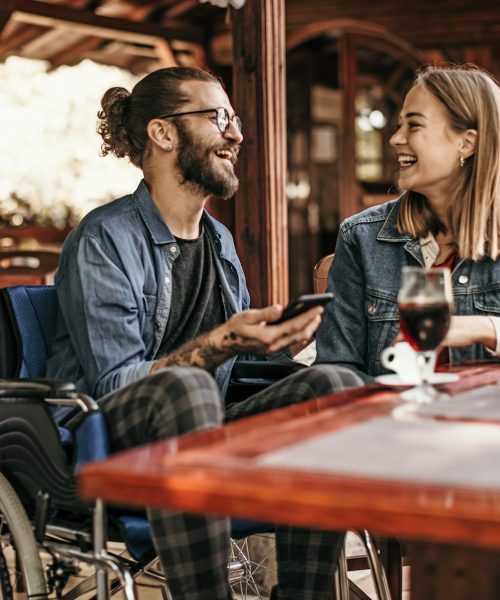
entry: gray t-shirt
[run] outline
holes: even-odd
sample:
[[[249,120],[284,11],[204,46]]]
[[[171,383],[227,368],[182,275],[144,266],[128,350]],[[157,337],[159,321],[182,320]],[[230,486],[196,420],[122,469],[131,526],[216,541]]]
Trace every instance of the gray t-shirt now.
[[[221,288],[213,254],[213,250],[205,228],[201,223],[201,234],[196,240],[190,240],[176,239],[180,252],[173,265],[172,274],[172,300],[170,314],[157,357],[163,356],[176,350],[183,345],[198,336],[210,331],[225,321],[221,292]]]

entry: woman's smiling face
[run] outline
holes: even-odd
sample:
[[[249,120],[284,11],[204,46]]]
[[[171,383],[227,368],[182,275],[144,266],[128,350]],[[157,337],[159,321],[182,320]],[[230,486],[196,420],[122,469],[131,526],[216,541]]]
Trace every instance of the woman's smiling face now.
[[[400,119],[400,126],[396,134],[389,141],[398,151],[400,166],[400,186],[404,191],[412,190],[428,197],[447,193],[460,172],[460,158],[462,154],[464,133],[455,131],[449,121],[446,108],[422,83],[410,90],[405,100]]]

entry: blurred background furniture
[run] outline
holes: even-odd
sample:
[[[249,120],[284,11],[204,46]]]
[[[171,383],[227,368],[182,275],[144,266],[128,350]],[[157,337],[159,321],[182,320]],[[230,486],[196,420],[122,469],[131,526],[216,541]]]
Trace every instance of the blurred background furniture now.
[[[32,250],[28,249],[0,249],[0,288],[21,285],[48,285],[53,283],[53,277],[58,265],[61,251],[57,249]]]
[[[327,281],[328,273],[334,258],[334,254],[331,254],[324,257],[318,262],[314,268],[313,273],[313,277],[314,293],[318,294],[325,293],[327,286]]]

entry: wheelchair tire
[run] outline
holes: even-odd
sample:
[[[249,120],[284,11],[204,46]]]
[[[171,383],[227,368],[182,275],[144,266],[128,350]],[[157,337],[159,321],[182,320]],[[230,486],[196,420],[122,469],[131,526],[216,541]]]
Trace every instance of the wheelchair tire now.
[[[21,566],[24,586],[27,596],[31,600],[43,600],[47,598],[47,588],[37,545],[31,524],[23,507],[17,495],[5,477],[0,472],[0,512],[1,518],[0,523],[4,523],[8,526]]]

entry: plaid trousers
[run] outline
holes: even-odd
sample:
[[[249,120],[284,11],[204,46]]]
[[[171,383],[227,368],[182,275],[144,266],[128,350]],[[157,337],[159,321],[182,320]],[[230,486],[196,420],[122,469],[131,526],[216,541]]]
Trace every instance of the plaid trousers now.
[[[298,372],[241,402],[226,407],[214,378],[205,371],[190,367],[172,367],[154,373],[104,397],[99,401],[107,423],[112,451],[116,452],[190,432],[198,431],[252,415],[362,385],[363,381],[353,371],[333,365],[317,365]],[[154,542],[174,600],[227,600],[230,595],[227,576],[227,566],[229,550],[230,520],[189,514],[178,511],[150,509],[148,514]],[[336,562],[344,537],[343,533],[280,526],[275,528],[278,568],[278,584],[273,590],[273,600],[331,600]]]

